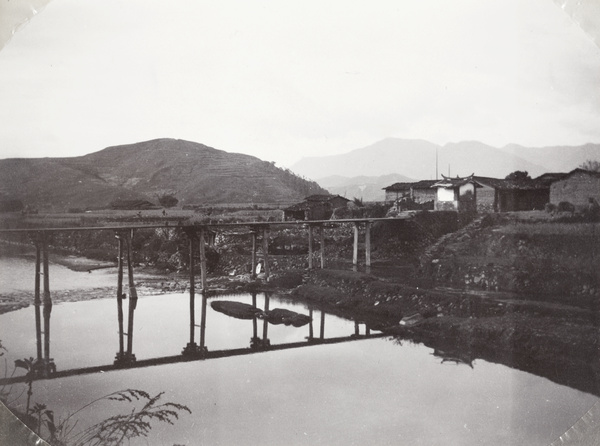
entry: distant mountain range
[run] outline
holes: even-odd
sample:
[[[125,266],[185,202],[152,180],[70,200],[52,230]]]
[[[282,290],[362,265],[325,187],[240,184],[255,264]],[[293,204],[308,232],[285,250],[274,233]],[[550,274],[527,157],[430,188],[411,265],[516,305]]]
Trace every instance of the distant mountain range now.
[[[549,172],[567,172],[573,170],[588,159],[600,160],[600,144],[588,144],[581,146],[563,146],[532,148],[511,144],[499,149],[476,141],[465,141],[441,146],[422,140],[412,140],[393,138],[388,138],[368,146],[339,155],[304,158],[290,167],[293,171],[306,177],[318,181],[336,175],[349,178],[360,176],[376,176],[398,174],[419,180],[436,179],[436,150],[437,158],[438,174],[467,176],[473,173],[479,176],[485,176],[501,178],[516,170],[527,171],[533,177]]]
[[[383,188],[397,182],[412,182],[417,180],[398,174],[389,174],[391,175],[373,176],[369,177],[365,176],[352,177],[332,176],[319,179],[319,184],[333,194],[337,194],[345,197],[349,199],[358,198],[364,201],[382,201],[385,195]]]
[[[159,139],[135,144],[110,147],[81,157],[66,158],[0,159],[0,199],[20,199],[25,205],[66,210],[70,208],[104,208],[116,200],[147,200],[157,204],[159,195],[174,195],[183,204],[254,203],[291,203],[299,201],[310,194],[327,193],[318,184],[303,179],[289,171],[252,156],[222,151],[197,143],[172,139]]]

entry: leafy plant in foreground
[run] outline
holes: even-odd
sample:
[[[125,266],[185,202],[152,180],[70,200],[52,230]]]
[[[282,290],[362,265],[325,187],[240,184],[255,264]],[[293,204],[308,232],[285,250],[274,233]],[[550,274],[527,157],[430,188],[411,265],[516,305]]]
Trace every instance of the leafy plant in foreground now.
[[[65,445],[80,446],[119,445],[131,439],[139,437],[147,437],[151,429],[151,422],[156,421],[172,424],[179,418],[179,413],[183,411],[191,414],[191,410],[187,406],[170,402],[158,404],[163,392],[152,397],[146,392],[136,389],[127,389],[108,394],[89,403],[70,415],[57,425],[53,423],[46,423],[51,436],[50,440],[53,445],[61,446]],[[139,409],[134,409],[129,413],[112,416],[75,434],[72,433],[77,423],[72,421],[74,416],[85,409],[103,400],[107,401],[126,402],[130,403],[143,402],[143,406]]]

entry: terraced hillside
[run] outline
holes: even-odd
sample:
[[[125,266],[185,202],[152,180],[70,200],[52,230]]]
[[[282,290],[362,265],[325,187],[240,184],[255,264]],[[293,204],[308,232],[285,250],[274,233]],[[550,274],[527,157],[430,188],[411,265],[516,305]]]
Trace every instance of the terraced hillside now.
[[[5,198],[20,199],[24,204],[44,208],[64,209],[73,208],[101,208],[118,199],[142,199],[157,203],[157,197],[166,194],[175,195],[181,204],[211,203],[292,203],[314,193],[327,193],[317,183],[306,181],[287,170],[280,169],[272,164],[252,156],[222,151],[197,143],[172,139],[159,139],[135,144],[110,147],[85,156],[69,158],[15,159],[0,160],[0,195]]]

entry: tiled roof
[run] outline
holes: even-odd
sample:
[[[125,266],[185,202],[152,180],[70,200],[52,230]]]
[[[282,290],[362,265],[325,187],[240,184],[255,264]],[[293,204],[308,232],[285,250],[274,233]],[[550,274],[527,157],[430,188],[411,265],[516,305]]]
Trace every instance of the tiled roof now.
[[[350,200],[346,198],[339,195],[312,195],[305,198],[305,201],[314,202],[326,202],[330,201],[335,198],[340,198],[346,201],[350,201]]]
[[[549,182],[546,180],[538,178],[518,181],[476,176],[473,178],[479,183],[485,186],[488,186],[500,190],[539,190],[548,189],[551,181]]]
[[[409,191],[413,183],[403,182],[398,182],[384,188],[383,189],[388,192],[394,192]]]
[[[411,184],[412,185],[412,189],[429,189],[439,180],[422,180]]]
[[[431,186],[434,187],[452,188],[461,186],[465,184],[472,183],[477,185],[476,179],[474,181],[473,175],[466,177],[458,177],[454,178],[446,177],[442,175],[443,179],[436,182]]]

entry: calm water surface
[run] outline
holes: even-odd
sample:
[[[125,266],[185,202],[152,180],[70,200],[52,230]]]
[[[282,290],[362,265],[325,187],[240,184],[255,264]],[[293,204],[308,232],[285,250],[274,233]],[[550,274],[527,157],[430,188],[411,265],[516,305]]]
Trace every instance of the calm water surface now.
[[[153,394],[164,392],[163,400],[186,404],[192,411],[191,415],[184,412],[174,426],[155,424],[147,444],[272,445],[455,445],[547,445],[563,433],[598,401],[596,397],[505,366],[475,360],[472,368],[464,364],[444,363],[427,347],[381,338],[260,353],[249,355],[117,371],[35,382],[33,401],[47,404],[59,416],[64,416],[94,399],[119,389],[138,388]],[[118,347],[115,298],[109,297],[94,301],[55,304],[52,311],[51,330],[51,354],[60,370],[91,365],[111,364]],[[138,359],[175,355],[181,352],[189,337],[189,296],[182,294],[140,297],[135,317],[134,352]],[[16,358],[35,356],[34,311],[32,307],[0,316],[0,338],[8,351],[5,355],[9,364]],[[209,305],[207,311],[206,342],[209,351],[248,347],[253,333],[252,321],[235,319],[214,311]],[[310,328],[268,324],[268,337],[272,345],[304,341]],[[97,405],[81,413],[78,426],[89,425],[116,414],[119,406],[114,403]],[[325,338],[353,335],[355,323],[325,314]],[[270,297],[269,308],[286,308],[308,315],[308,307]],[[225,298],[251,304],[252,295],[238,295]],[[320,311],[313,312],[315,337],[319,335]],[[259,294],[256,298],[258,307],[263,308],[266,296]],[[196,307],[198,324],[201,300],[198,295]],[[258,331],[262,336],[263,321],[258,322]]]

